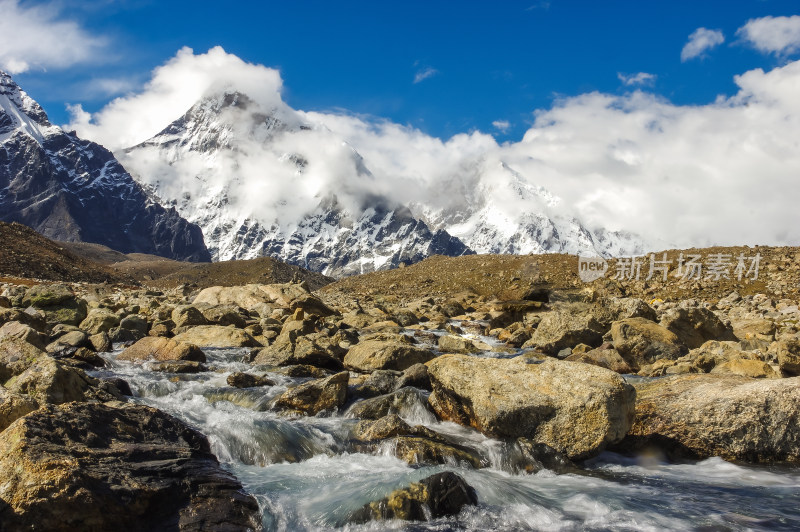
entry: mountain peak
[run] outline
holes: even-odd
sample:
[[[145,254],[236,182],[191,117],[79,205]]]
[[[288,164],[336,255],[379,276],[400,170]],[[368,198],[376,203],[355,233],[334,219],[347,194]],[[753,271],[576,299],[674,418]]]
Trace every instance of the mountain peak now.
[[[0,138],[9,136],[19,129],[34,138],[41,144],[44,137],[59,129],[52,125],[42,107],[25,92],[19,86],[10,75],[0,70]]]

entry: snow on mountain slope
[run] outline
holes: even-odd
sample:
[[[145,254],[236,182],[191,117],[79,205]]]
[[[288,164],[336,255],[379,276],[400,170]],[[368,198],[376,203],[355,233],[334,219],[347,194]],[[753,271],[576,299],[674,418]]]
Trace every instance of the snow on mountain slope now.
[[[174,209],[165,209],[151,199],[131,177],[109,151],[99,145],[86,141],[51,124],[42,108],[22,90],[7,74],[0,72],[0,220],[20,222],[55,240],[92,242],[103,244],[123,252],[141,252],[188,260],[210,260],[199,228],[186,222]]]
[[[631,254],[642,250],[635,235],[588,229],[561,201],[499,160],[463,161],[448,180],[414,179],[381,171],[377,177],[353,145],[309,114],[296,112],[281,102],[266,109],[245,94],[230,88],[206,96],[154,137],[117,155],[138,181],[190,221],[200,225],[214,260],[240,259],[268,255],[333,276],[397,267],[402,262],[415,262],[434,253],[456,255],[467,253],[545,253]]]

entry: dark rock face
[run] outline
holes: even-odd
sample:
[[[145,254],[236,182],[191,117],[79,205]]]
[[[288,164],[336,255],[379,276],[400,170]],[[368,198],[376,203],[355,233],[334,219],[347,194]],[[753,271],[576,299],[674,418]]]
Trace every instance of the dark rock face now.
[[[98,144],[83,140],[52,125],[41,107],[27,96],[6,73],[0,72],[0,98],[4,97],[30,121],[26,124],[0,106],[0,135],[10,135],[0,143],[0,221],[21,223],[54,240],[99,243],[125,253],[139,252],[159,255],[180,260],[211,261],[200,228],[182,218],[174,208],[166,209],[154,201],[133,179],[110,152]]]
[[[0,467],[5,473],[0,492],[0,528],[8,530],[36,529],[45,530],[219,530],[234,531],[259,529],[258,507],[254,499],[242,492],[241,484],[221,467],[211,452],[206,438],[172,416],[145,406],[73,403],[58,407],[48,406],[14,423],[0,435]]]

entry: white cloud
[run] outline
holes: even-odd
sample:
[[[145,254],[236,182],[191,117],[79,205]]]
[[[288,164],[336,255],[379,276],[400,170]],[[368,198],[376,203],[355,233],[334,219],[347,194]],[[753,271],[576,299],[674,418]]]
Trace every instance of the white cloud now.
[[[642,72],[634,74],[628,74],[618,73],[617,76],[622,83],[627,86],[633,86],[637,85],[644,86],[652,86],[655,82],[657,76],[653,74]]]
[[[94,139],[112,150],[132,146],[149,138],[186,112],[191,106],[205,95],[230,87],[260,99],[259,104],[268,109],[284,106],[280,96],[282,81],[278,71],[259,65],[250,64],[216,46],[204,54],[195,55],[191,49],[183,48],[167,63],[155,69],[151,79],[140,93],[115,99],[88,120],[85,114],[73,113],[71,123],[65,127],[76,130],[82,135]]]
[[[258,143],[241,145],[241,158],[224,162],[238,175],[237,201],[267,218],[278,213],[295,215],[314,206],[323,192],[334,191],[343,199],[359,200],[374,192],[404,203],[416,202],[458,213],[482,183],[502,196],[508,188],[497,170],[502,162],[520,174],[529,184],[546,188],[561,199],[558,209],[573,210],[593,228],[627,229],[653,240],[681,246],[720,244],[800,244],[800,227],[795,223],[796,199],[800,194],[800,152],[797,141],[800,119],[800,60],[769,71],[755,69],[734,77],[739,92],[706,105],[681,106],[640,90],[618,95],[594,92],[560,100],[552,108],[536,111],[534,123],[519,142],[498,144],[492,136],[478,131],[440,140],[412,127],[345,114],[297,111],[294,116],[318,127],[282,136],[265,151]],[[283,108],[280,98],[281,78],[275,70],[248,64],[218,48],[197,56],[187,49],[153,72],[153,78],[140,93],[117,99],[91,118],[76,108],[73,115],[80,134],[114,147],[130,146],[161,130],[204,94],[230,83],[259,101],[265,109]],[[187,167],[145,166],[154,162],[140,161],[147,174],[158,172],[178,190],[193,190],[204,185],[195,178],[202,161],[187,162]],[[300,180],[276,158],[277,152],[306,154],[310,163]],[[357,150],[373,175],[357,172],[349,147]],[[498,205],[510,211],[530,211],[532,205],[510,201]]]
[[[431,67],[427,67],[416,72],[413,83],[416,84],[421,82],[437,74],[438,74],[438,70]]]
[[[22,7],[18,0],[0,0],[0,68],[12,74],[21,73],[31,69],[64,68],[80,63],[99,59],[106,42],[106,38],[90,35],[76,22],[60,18],[56,4],[46,4],[29,7]]]
[[[788,55],[800,51],[800,16],[796,15],[789,17],[782,16],[776,17],[769,16],[757,19],[751,19],[742,27],[738,29],[736,35],[749,43],[762,53],[773,53],[779,55]]]
[[[505,120],[497,120],[492,122],[492,126],[502,133],[506,133],[511,127],[511,123],[509,121]]]
[[[723,43],[725,39],[721,30],[712,30],[702,27],[697,29],[690,35],[687,43],[683,48],[681,52],[681,61],[684,62],[691,59],[702,56],[709,50]]]

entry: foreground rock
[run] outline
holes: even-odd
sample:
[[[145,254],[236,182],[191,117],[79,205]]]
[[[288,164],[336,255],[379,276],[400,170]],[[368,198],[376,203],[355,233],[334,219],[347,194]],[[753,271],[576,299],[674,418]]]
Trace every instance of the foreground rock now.
[[[193,327],[174,337],[175,341],[193,344],[200,347],[216,347],[220,348],[241,347],[260,347],[261,345],[250,334],[243,330],[232,327],[228,327],[215,325],[201,325]]]
[[[202,350],[192,344],[161,337],[153,337],[151,336],[140,339],[133,345],[127,348],[118,355],[117,360],[124,361],[133,361],[142,362],[147,360],[170,361],[185,360],[199,362],[206,362],[206,357]]]
[[[649,446],[659,447],[675,457],[699,458],[720,456],[726,459],[758,462],[781,461],[800,462],[800,378],[756,380],[730,375],[701,375],[678,375],[637,385],[636,419],[628,435],[620,447],[624,450],[636,450]]]
[[[394,491],[384,499],[367,504],[351,516],[351,521],[357,523],[364,523],[372,520],[393,519],[421,521],[459,514],[464,506],[478,504],[477,496],[475,490],[465,482],[463,478],[451,472],[445,472],[430,476],[403,489]]]
[[[17,421],[0,435],[0,470],[5,471],[0,490],[0,522],[9,530],[35,529],[48,530],[245,530],[258,528],[259,519],[256,501],[242,492],[241,483],[221,468],[204,436],[166,413],[145,406],[75,403],[56,407],[48,406]]]
[[[621,441],[633,421],[635,392],[619,375],[609,370],[586,364],[548,359],[540,364],[527,364],[522,360],[484,359],[460,355],[444,355],[428,363],[433,391],[428,401],[439,418],[474,427],[490,436],[514,438],[525,437],[536,443],[544,443],[573,459],[583,459],[597,454],[610,443]]]
[[[313,415],[323,411],[334,409],[345,403],[349,376],[349,372],[341,372],[330,377],[304,383],[288,390],[278,398],[275,404],[276,408]]]
[[[347,368],[363,372],[371,372],[377,370],[395,370],[402,371],[418,363],[425,363],[435,357],[432,352],[412,345],[399,342],[376,340],[365,340],[351,347],[344,359],[344,364]]]
[[[26,395],[10,392],[0,385],[0,433],[4,430],[17,419],[39,408],[38,403],[31,399]]]

